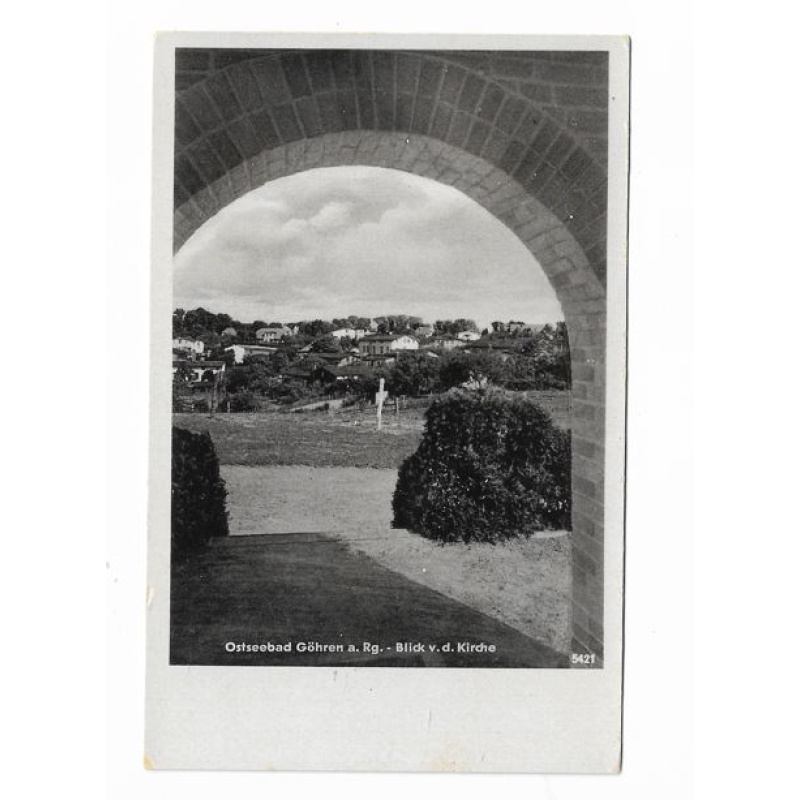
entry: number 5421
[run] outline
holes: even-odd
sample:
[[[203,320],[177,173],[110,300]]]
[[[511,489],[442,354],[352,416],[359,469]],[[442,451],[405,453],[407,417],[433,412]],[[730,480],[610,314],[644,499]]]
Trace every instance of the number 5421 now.
[[[585,666],[590,666],[595,664],[596,660],[596,654],[592,653],[591,654],[581,653],[572,653],[571,658],[572,664],[579,664]]]

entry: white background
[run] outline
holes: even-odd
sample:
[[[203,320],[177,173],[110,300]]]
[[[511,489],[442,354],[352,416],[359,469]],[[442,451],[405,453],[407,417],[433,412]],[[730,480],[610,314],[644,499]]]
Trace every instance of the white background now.
[[[152,798],[259,797],[284,793],[354,798],[444,794],[473,799],[502,792],[528,798],[660,798],[790,796],[797,737],[797,522],[792,501],[798,493],[796,368],[798,160],[797,62],[788,5],[763,1],[742,15],[728,2],[520,4],[495,0],[480,12],[462,3],[441,7],[429,2],[293,4],[161,0],[153,3],[34,4],[6,13],[3,49],[3,297],[5,342],[2,391],[3,514],[0,595],[3,624],[3,787],[5,795]],[[623,774],[617,777],[219,774],[146,773],[142,767],[147,426],[151,35],[160,29],[525,33],[629,33],[633,39],[630,307],[629,472],[626,681]]]

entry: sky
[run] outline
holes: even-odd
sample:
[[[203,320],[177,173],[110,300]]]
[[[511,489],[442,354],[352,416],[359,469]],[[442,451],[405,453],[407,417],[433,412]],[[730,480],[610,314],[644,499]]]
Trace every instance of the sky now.
[[[197,230],[176,255],[174,265],[174,307],[188,309],[203,307],[215,313],[226,313],[241,321],[294,322],[307,319],[402,314],[421,316],[426,322],[463,317],[476,320],[481,330],[495,320],[519,320],[531,323],[562,321],[561,307],[541,267],[517,237],[488,211],[459,191],[429,179],[394,170],[370,167],[319,168],[270,182],[229,204]]]

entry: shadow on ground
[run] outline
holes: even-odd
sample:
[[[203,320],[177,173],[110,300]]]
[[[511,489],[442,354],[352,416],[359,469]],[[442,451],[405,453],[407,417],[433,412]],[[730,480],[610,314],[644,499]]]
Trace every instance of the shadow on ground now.
[[[486,615],[385,568],[364,554],[351,551],[345,544],[318,533],[232,537],[214,542],[211,548],[189,564],[174,569],[172,584],[170,664],[179,665],[212,665],[458,667],[557,668],[569,666],[565,656]],[[290,651],[228,651],[225,646],[258,645],[290,645]],[[423,651],[397,650],[398,643],[423,645]],[[307,644],[327,648],[312,653],[300,649]],[[495,652],[474,650],[478,645],[493,646]]]

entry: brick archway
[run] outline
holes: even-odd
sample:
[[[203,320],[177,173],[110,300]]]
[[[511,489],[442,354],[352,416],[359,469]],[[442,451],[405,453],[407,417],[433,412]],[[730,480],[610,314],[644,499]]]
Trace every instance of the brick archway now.
[[[544,54],[504,54],[497,64],[491,60],[459,61],[456,55],[355,51],[266,53],[257,51],[178,51],[176,67],[179,84],[176,106],[174,250],[178,249],[200,225],[235,199],[273,179],[316,168],[355,165],[376,166],[409,172],[458,188],[503,222],[527,247],[547,275],[561,303],[567,321],[573,366],[573,649],[603,656],[603,493],[605,401],[605,291],[606,171],[598,142],[577,125],[573,131],[559,121],[559,113],[578,113],[567,103],[544,110],[529,98],[559,87],[572,99],[605,86],[605,54],[562,54],[553,62]],[[499,76],[503,69],[517,72],[515,81]]]

